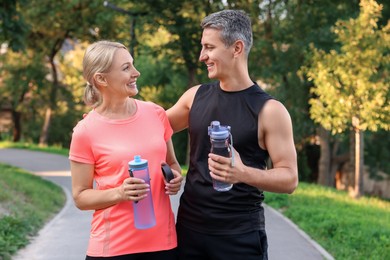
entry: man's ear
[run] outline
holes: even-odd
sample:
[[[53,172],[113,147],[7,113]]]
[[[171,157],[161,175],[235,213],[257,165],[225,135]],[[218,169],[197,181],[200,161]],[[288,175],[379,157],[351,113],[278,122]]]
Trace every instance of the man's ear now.
[[[234,56],[238,56],[243,54],[241,53],[244,53],[244,42],[241,40],[237,40],[234,44]]]
[[[94,76],[94,78],[95,82],[99,84],[101,86],[106,86],[108,85],[106,79],[106,78],[103,74],[99,73],[96,73]]]

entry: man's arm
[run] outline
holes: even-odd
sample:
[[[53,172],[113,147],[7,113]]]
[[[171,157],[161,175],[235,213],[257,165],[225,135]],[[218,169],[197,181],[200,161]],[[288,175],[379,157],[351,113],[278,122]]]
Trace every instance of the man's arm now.
[[[189,112],[196,93],[200,85],[191,88],[186,91],[179,99],[176,103],[176,104],[166,111],[169,120],[172,128],[174,132],[178,132],[187,128],[188,126]]]
[[[283,193],[292,193],[298,185],[298,179],[297,160],[295,147],[293,139],[292,125],[290,117],[284,106],[280,102],[273,100],[269,100],[265,105],[259,116],[258,127],[259,128],[258,137],[259,146],[268,150],[271,159],[273,164],[273,169],[263,170],[250,167],[243,164],[238,152],[234,150],[235,159],[235,166],[231,167],[231,159],[218,156],[213,154],[209,154],[209,166],[212,177],[218,180],[233,183],[237,183],[242,182],[260,189],[264,191]]]

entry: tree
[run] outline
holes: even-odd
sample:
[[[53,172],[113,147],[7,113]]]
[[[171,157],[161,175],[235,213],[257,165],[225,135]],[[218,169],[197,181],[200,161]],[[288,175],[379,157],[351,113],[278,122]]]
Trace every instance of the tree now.
[[[71,33],[77,30],[78,26],[74,22],[76,15],[80,13],[80,5],[76,3],[67,3],[64,1],[42,1],[31,1],[26,9],[22,11],[25,19],[34,25],[29,33],[28,38],[29,48],[34,50],[35,52],[42,53],[47,60],[47,64],[50,69],[50,73],[48,77],[51,84],[47,86],[49,88],[47,98],[44,106],[45,110],[44,120],[39,141],[39,145],[47,145],[49,132],[50,127],[53,115],[57,108],[58,95],[59,89],[63,87],[59,78],[58,65],[57,67],[56,57],[68,37],[71,37]]]
[[[39,145],[47,145],[49,139],[51,126],[53,118],[56,114],[61,97],[60,95],[68,95],[65,93],[69,88],[62,81],[62,75],[59,69],[59,61],[62,55],[67,51],[64,47],[67,40],[72,39],[78,39],[82,40],[89,39],[94,39],[97,33],[91,29],[94,25],[98,28],[104,29],[115,22],[113,21],[106,23],[109,25],[103,25],[105,16],[111,17],[109,13],[98,16],[100,11],[105,9],[102,3],[94,1],[53,1],[43,0],[35,1],[29,1],[29,3],[20,12],[28,23],[32,25],[28,35],[27,48],[37,53],[43,54],[42,64],[46,65],[50,71],[47,77],[50,83],[46,86],[45,99],[43,105],[45,110],[42,114],[44,118],[39,141]],[[100,26],[96,26],[98,20],[97,15],[101,23]],[[74,23],[82,17],[81,23]],[[103,36],[111,35],[107,33]],[[106,32],[111,30],[105,30]]]
[[[18,11],[17,4],[24,4],[27,0],[3,0],[0,7],[0,44],[4,42],[8,43],[8,47],[14,51],[18,51],[24,49],[25,45],[24,43],[26,34],[28,30],[27,29],[27,25],[23,18]]]
[[[312,48],[313,54],[311,61],[311,66],[306,68],[308,77],[315,85],[310,91],[316,96],[310,100],[310,116],[317,123],[334,134],[344,132],[351,128],[355,135],[355,147],[350,152],[355,171],[355,187],[353,197],[361,196],[363,183],[362,172],[364,163],[363,154],[363,134],[365,130],[375,131],[381,129],[390,130],[389,81],[389,71],[390,59],[389,55],[390,41],[390,23],[379,30],[377,23],[381,15],[382,6],[373,0],[361,0],[360,5],[360,15],[356,18],[337,22],[333,30],[340,45],[340,50],[332,50],[327,53],[314,47]]]
[[[14,52],[10,50],[2,56],[0,60],[5,61],[0,72],[0,78],[2,78],[3,83],[0,89],[0,106],[3,111],[7,111],[11,112],[13,125],[12,138],[14,142],[20,141],[22,136],[23,120],[23,114],[28,114],[27,118],[32,118],[32,110],[34,110],[35,104],[34,100],[38,99],[43,86],[47,84],[47,80],[45,78],[47,71],[41,63],[42,57],[29,51],[21,52]]]
[[[174,1],[152,0],[147,0],[142,2],[149,11],[148,20],[144,21],[149,25],[145,26],[146,35],[155,37],[163,31],[167,32],[169,36],[162,40],[160,45],[155,45],[151,48],[146,46],[143,53],[150,57],[155,61],[149,62],[149,70],[153,65],[157,59],[159,68],[169,65],[168,70],[147,71],[144,75],[154,74],[154,79],[147,79],[148,83],[155,81],[155,79],[160,79],[155,86],[163,86],[164,90],[157,93],[168,109],[180,96],[184,91],[198,83],[201,74],[200,70],[201,64],[198,60],[198,56],[201,48],[200,41],[202,31],[200,26],[200,22],[205,13],[209,13],[211,8],[211,3],[205,0],[199,1]],[[185,164],[189,164],[189,139],[184,131],[173,137],[173,141],[176,147],[180,147],[180,151],[185,150],[185,157],[179,151],[178,158]],[[142,73],[148,69],[140,67]],[[214,5],[218,5],[218,1],[215,1]],[[142,87],[140,93],[144,94]],[[140,35],[140,39],[145,38]],[[169,72],[174,72],[170,76]],[[140,78],[140,83],[144,80]]]
[[[330,28],[339,19],[352,17],[358,13],[358,1],[326,0],[307,1],[295,0],[273,0],[261,2],[259,13],[251,15],[260,19],[253,19],[254,37],[254,45],[252,49],[249,64],[252,77],[261,80],[262,86],[276,98],[285,104],[292,118],[294,129],[294,136],[298,157],[299,176],[301,181],[318,181],[322,169],[317,166],[320,150],[329,149],[329,154],[338,154],[337,145],[338,140],[334,139],[335,145],[327,133],[318,128],[310,118],[309,111],[310,87],[313,85],[300,70],[310,49],[310,43],[320,49],[329,50],[336,47],[335,36],[331,33]],[[326,168],[334,168],[329,163],[334,162],[333,158],[327,158]],[[327,141],[318,145],[318,134],[324,134],[322,140]],[[322,184],[331,185],[330,183]]]

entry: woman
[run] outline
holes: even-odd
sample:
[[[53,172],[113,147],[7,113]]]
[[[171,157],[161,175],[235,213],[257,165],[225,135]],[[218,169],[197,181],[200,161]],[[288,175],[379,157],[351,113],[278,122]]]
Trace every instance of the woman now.
[[[77,207],[82,210],[95,210],[93,217],[90,237],[86,259],[175,259],[176,255],[175,249],[177,245],[174,217],[168,195],[178,194],[182,181],[181,170],[175,155],[171,139],[172,131],[164,110],[154,103],[137,100],[133,98],[138,92],[136,82],[140,74],[134,66],[132,57],[124,45],[115,42],[99,41],[87,47],[83,62],[83,75],[87,83],[84,95],[85,104],[92,106],[92,110],[78,123],[73,132],[69,157],[71,164],[73,198]],[[133,205],[146,197],[149,188],[152,194],[156,221],[156,225],[149,229],[139,230],[134,227]],[[148,160],[151,187],[141,179],[129,177],[128,162],[134,159],[135,154]],[[161,169],[162,162],[167,163],[171,168],[175,178],[168,183],[164,179]]]

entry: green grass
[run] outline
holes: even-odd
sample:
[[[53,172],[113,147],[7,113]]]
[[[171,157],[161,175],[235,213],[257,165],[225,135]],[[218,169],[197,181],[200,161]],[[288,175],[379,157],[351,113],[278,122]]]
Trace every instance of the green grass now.
[[[376,198],[364,197],[357,200],[350,198],[346,192],[338,191],[334,189],[312,184],[300,183],[296,191],[291,195],[266,193],[266,197],[265,202],[274,208],[278,209],[296,224],[312,238],[337,259],[390,259],[390,202]]]
[[[69,152],[69,149],[58,146],[40,146],[35,144],[20,142],[15,143],[7,141],[4,141],[0,142],[0,148],[13,148],[26,149],[36,151],[41,151],[46,152],[63,155],[68,156]]]
[[[65,195],[61,188],[48,181],[17,168],[2,164],[0,164],[0,255],[0,259],[10,259],[11,255],[21,248],[28,244],[30,237],[35,235],[52,216],[62,208],[65,202]]]

